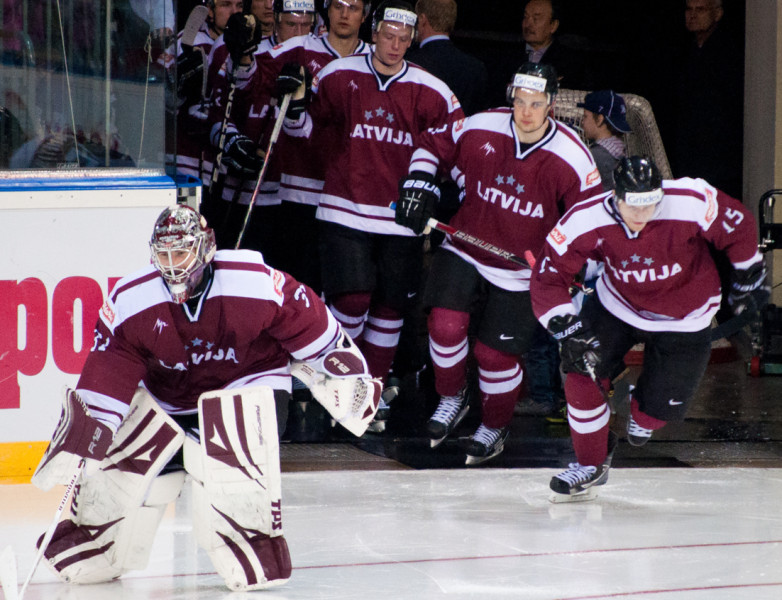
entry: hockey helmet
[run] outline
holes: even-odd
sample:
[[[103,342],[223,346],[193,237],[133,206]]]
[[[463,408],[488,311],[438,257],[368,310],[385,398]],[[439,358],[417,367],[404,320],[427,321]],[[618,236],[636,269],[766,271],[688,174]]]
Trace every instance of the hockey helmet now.
[[[662,177],[656,165],[650,158],[639,156],[629,156],[621,159],[614,171],[615,197],[632,206],[646,206],[659,203],[663,199],[662,182]]]
[[[371,0],[359,0],[363,6],[363,15],[365,19],[369,16],[371,9]],[[327,11],[332,3],[332,0],[324,0],[324,10]],[[344,0],[335,0],[337,3],[344,2]],[[349,2],[346,3],[350,4]]]
[[[204,217],[191,207],[184,205],[176,205],[164,209],[155,222],[150,244],[152,263],[164,279],[175,303],[181,304],[189,299],[202,279],[205,270],[214,257],[216,250],[215,232],[208,226]]]
[[[314,0],[274,0],[273,5],[273,11],[275,14],[286,13],[293,13],[314,14],[316,11]]]
[[[520,66],[514,75],[512,80],[507,87],[506,94],[506,98],[509,104],[513,103],[516,88],[520,88],[537,92],[543,92],[547,94],[550,105],[558,91],[559,87],[558,77],[555,68],[551,65],[539,63],[526,62]]]
[[[390,21],[405,26],[410,26],[415,33],[417,22],[417,15],[412,5],[402,0],[384,0],[373,13],[372,27],[372,31],[377,31],[383,21]]]

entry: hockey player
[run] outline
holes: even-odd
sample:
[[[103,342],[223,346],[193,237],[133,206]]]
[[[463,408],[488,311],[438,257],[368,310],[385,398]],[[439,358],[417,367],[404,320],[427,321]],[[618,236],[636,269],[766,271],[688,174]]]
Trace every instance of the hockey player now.
[[[734,269],[728,300],[736,313],[764,304],[768,297],[765,263],[758,252],[755,219],[742,204],[700,179],[662,180],[656,165],[649,159],[634,156],[622,159],[614,173],[616,190],[574,206],[549,234],[531,284],[532,306],[539,320],[559,342],[563,368],[568,373],[565,384],[569,426],[577,461],[550,480],[555,500],[586,493],[607,480],[613,441],[609,439],[609,410],[605,395],[610,376],[634,343],[644,343],[644,368],[632,393],[627,438],[632,445],[644,445],[655,430],[684,417],[709,360],[711,343],[710,323],[720,304],[721,292],[718,274],[708,246],[726,254]],[[567,289],[587,259],[604,262],[605,267],[597,282],[596,296],[586,301],[578,314]]]
[[[334,141],[327,149],[325,182],[318,209],[323,287],[332,312],[359,345],[368,361],[370,372],[381,378],[387,377],[397,347],[404,316],[417,294],[422,258],[422,239],[394,222],[394,211],[391,207],[396,197],[398,178],[406,172],[412,152],[422,134],[429,128],[446,127],[463,116],[456,97],[444,83],[422,69],[406,62],[403,57],[414,37],[417,16],[407,2],[387,1],[380,4],[374,13],[372,26],[374,46],[372,54],[338,59],[328,64],[313,81],[311,105],[298,119],[286,119],[286,127],[293,136],[310,137],[313,127],[327,128]]]
[[[531,251],[534,255],[542,248],[547,234],[567,207],[601,192],[599,175],[592,157],[575,132],[549,116],[558,90],[556,71],[550,66],[526,63],[520,67],[507,88],[507,99],[513,108],[500,108],[476,114],[447,128],[429,131],[422,139],[409,164],[409,175],[400,182],[400,195],[396,210],[396,221],[420,234],[424,229],[437,201],[436,174],[440,168],[450,173],[462,190],[462,202],[450,225],[518,255]],[[423,303],[429,309],[428,326],[436,389],[442,398],[427,427],[434,448],[450,434],[469,409],[468,399],[465,394],[470,310],[478,298],[482,303],[473,353],[477,361],[483,420],[467,446],[467,464],[478,464],[502,452],[523,376],[518,357],[528,349],[537,323],[531,308],[529,292],[530,271],[449,235],[434,255]]]
[[[62,580],[73,583],[105,582],[146,566],[153,537],[166,506],[178,496],[187,471],[192,478],[194,533],[231,590],[252,590],[282,584],[290,577],[291,564],[282,526],[278,432],[284,428],[292,371],[305,382],[338,422],[360,436],[374,416],[381,393],[381,383],[368,377],[365,360],[318,297],[306,286],[265,264],[258,253],[245,250],[216,251],[213,233],[199,213],[184,205],[166,208],[157,219],[150,242],[152,264],[118,282],[101,309],[92,347],[75,390],[67,390],[61,421],[32,481],[44,489],[70,479],[78,464],[85,463],[70,519],[61,522],[45,552],[46,561]]]

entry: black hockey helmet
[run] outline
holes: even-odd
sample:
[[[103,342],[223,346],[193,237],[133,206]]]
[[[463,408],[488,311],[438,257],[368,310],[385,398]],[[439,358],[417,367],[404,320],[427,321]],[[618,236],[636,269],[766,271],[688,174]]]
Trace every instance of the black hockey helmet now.
[[[514,89],[521,88],[546,93],[549,98],[549,104],[552,102],[558,91],[559,87],[558,76],[556,70],[552,65],[541,63],[526,62],[518,68],[507,88],[506,97],[508,103],[512,104],[514,96]]]
[[[365,20],[369,15],[371,11],[371,0],[360,0],[363,5],[363,11]],[[332,0],[324,0],[323,8],[327,12],[329,8],[332,3]],[[335,0],[338,2],[341,0]]]
[[[659,203],[663,196],[662,185],[662,177],[656,165],[650,158],[639,156],[629,156],[621,159],[614,171],[615,191],[615,197],[631,205],[641,206]]]
[[[274,0],[273,5],[273,11],[275,14],[286,13],[310,13],[314,14],[316,11],[314,0]]]
[[[372,27],[372,31],[377,31],[380,25],[384,21],[393,21],[405,25],[411,26],[415,32],[417,29],[417,15],[412,5],[404,0],[385,0],[378,5],[373,14]]]

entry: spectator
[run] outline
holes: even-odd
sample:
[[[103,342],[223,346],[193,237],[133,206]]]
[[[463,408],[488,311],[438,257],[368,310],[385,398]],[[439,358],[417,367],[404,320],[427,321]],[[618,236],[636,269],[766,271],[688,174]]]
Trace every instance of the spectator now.
[[[626,119],[626,105],[621,95],[616,94],[610,90],[603,90],[588,93],[583,102],[576,105],[584,110],[582,125],[584,136],[591,142],[589,147],[597,164],[605,192],[614,188],[613,172],[622,157],[626,156],[626,149],[622,134],[629,133],[631,129]]]

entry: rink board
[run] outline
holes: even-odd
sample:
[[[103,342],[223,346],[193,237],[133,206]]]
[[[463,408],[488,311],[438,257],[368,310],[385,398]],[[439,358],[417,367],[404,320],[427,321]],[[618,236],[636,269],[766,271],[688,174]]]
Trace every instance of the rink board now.
[[[88,177],[78,171],[66,177],[24,174],[17,179],[0,178],[0,237],[3,241],[3,260],[0,269],[0,479],[23,476],[34,467],[54,429],[60,410],[61,387],[74,384],[93,342],[93,330],[103,298],[117,279],[149,263],[148,239],[155,219],[163,208],[177,201],[177,187],[170,177],[150,172],[119,172]]]

